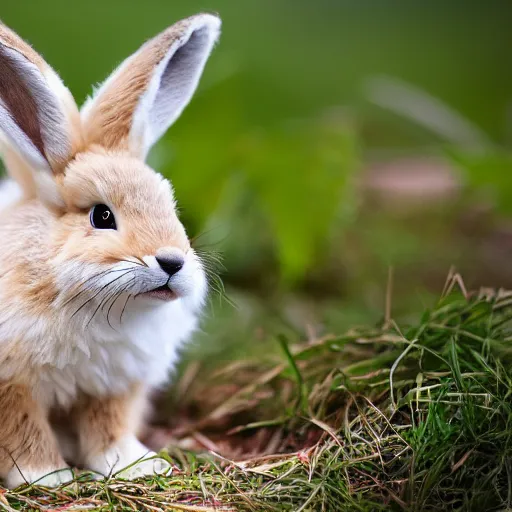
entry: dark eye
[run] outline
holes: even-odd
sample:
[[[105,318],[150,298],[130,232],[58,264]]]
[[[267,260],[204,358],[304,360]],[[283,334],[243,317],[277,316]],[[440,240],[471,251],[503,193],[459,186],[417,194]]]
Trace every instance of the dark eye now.
[[[108,206],[102,204],[98,204],[93,207],[90,214],[90,221],[92,226],[98,229],[117,229],[114,215]]]

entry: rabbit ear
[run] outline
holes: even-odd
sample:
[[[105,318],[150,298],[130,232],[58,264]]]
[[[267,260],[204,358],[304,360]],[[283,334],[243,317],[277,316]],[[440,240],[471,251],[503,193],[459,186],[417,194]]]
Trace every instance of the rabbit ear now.
[[[80,123],[78,110],[70,93],[57,75],[33,49],[12,31],[0,23],[0,133],[4,148],[8,152],[14,150],[28,164],[27,169],[35,169],[49,171],[54,174],[60,173],[81,144]]]
[[[208,57],[219,35],[221,22],[218,17],[207,14],[201,14],[180,21],[143,45],[138,51],[123,62],[117,69],[86,103],[82,110],[82,120],[87,144],[99,144],[107,148],[125,150],[143,159],[151,147],[178,117],[189,102],[196,88]]]

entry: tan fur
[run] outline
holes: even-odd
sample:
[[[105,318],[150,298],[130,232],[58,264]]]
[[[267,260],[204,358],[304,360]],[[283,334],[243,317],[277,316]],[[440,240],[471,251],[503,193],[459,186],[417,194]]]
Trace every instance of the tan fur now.
[[[65,168],[71,158],[79,152],[84,150],[86,145],[84,138],[79,109],[71,93],[67,87],[63,86],[59,97],[63,106],[64,111],[68,125],[68,133],[70,137],[71,149],[69,156],[69,159],[62,161],[53,163],[53,169],[56,174],[65,173]],[[54,70],[50,68],[45,74],[46,78],[49,74],[53,74],[58,78]]]
[[[68,132],[70,139],[71,150],[67,158],[60,160],[51,160],[50,162],[53,172],[57,175],[63,174],[70,159],[85,148],[85,144],[79,111],[74,99],[68,89],[63,87],[60,93],[60,98],[68,126]],[[54,69],[49,69],[45,75],[55,74]]]
[[[93,109],[89,114],[90,121],[84,126],[86,144],[100,144],[105,148],[129,151],[136,155],[141,150],[130,145],[128,138],[133,118],[134,109],[142,94],[146,91],[151,77],[151,73],[164,57],[171,46],[179,39],[182,32],[191,21],[187,19],[177,23],[146,43],[131,59],[129,67],[124,68],[111,84],[106,92],[98,98]]]
[[[34,371],[31,367],[31,354],[23,349],[19,339],[12,339],[2,347],[0,358],[0,366],[6,366],[11,365],[13,361],[17,363],[17,371],[11,375],[8,375],[6,380],[13,379],[17,384],[25,386],[26,389],[32,389],[33,385],[37,377]],[[0,450],[2,445],[0,440]]]
[[[24,203],[22,208],[10,209],[0,213],[0,235],[6,243],[1,253],[4,260],[9,261],[10,265],[3,276],[6,287],[11,290],[14,295],[27,304],[28,310],[37,313],[50,315],[51,311],[48,306],[51,305],[56,296],[55,277],[52,270],[46,266],[41,266],[41,258],[48,259],[47,255],[50,249],[44,230],[49,230],[53,222],[48,216],[47,209],[38,201],[34,199]],[[25,231],[30,238],[31,244],[27,246],[25,238],[19,236],[20,231]],[[8,216],[9,222],[1,222]]]
[[[0,409],[2,413],[0,463],[0,474],[5,475],[17,464],[21,472],[41,468],[64,468],[66,464],[60,455],[57,443],[52,430],[46,419],[45,411],[34,401],[28,388],[12,382],[2,382],[0,386]]]
[[[104,452],[124,436],[137,431],[143,418],[145,397],[145,393],[140,385],[134,385],[128,393],[122,395],[99,398],[85,395],[72,410],[69,416],[71,422],[75,427],[78,438],[79,448],[79,459],[81,464],[86,463],[87,459]]]
[[[152,254],[162,247],[171,246],[178,248],[186,253],[190,246],[187,236],[174,211],[172,193],[168,183],[139,160],[118,152],[101,151],[80,154],[72,163],[64,180],[62,192],[69,210],[77,212],[67,215],[56,240],[59,245],[62,239],[64,253],[69,257],[74,256],[83,257],[85,261],[94,261],[106,263],[123,259],[130,255],[140,258]],[[121,224],[118,231],[108,238],[104,236],[99,237],[88,221],[88,217],[83,215],[83,210],[99,202],[104,202],[113,206],[116,211],[122,211]],[[117,185],[123,181],[123,188]]]
[[[58,290],[55,285],[54,276],[43,271],[33,265],[29,265],[29,269],[26,268],[23,270],[18,266],[14,269],[9,279],[18,287],[18,296],[22,298],[27,304],[31,306],[31,311],[40,316],[49,312],[48,305],[53,303],[58,295]]]
[[[31,170],[27,164],[15,151],[7,147],[2,150],[2,158],[5,166],[8,170],[9,175],[20,184],[26,199],[36,198],[36,188]]]
[[[36,65],[43,74],[49,66],[36,51],[13,31],[2,23],[0,23],[0,41],[7,46],[19,52],[28,60]]]

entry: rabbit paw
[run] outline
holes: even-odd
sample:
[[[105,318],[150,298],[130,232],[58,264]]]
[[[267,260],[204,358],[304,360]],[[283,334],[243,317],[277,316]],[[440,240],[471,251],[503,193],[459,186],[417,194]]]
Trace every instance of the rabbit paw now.
[[[148,449],[133,436],[127,436],[119,441],[102,454],[90,457],[86,464],[88,468],[106,477],[113,475],[126,479],[135,479],[143,476],[156,475],[169,475],[172,470],[172,466],[165,460],[158,458],[154,458],[156,453]]]
[[[14,466],[9,472],[5,479],[5,484],[7,488],[15,488],[24,484],[34,484],[47,487],[58,487],[73,480],[74,476],[72,472],[69,468],[48,468],[44,470],[37,470],[25,469]]]
[[[172,470],[172,466],[166,461],[160,458],[151,458],[151,459],[142,460],[131,466],[119,472],[117,476],[121,478],[131,480],[145,476],[156,475],[162,475],[167,476],[171,474]],[[156,455],[154,452],[150,452],[150,456],[154,457]]]

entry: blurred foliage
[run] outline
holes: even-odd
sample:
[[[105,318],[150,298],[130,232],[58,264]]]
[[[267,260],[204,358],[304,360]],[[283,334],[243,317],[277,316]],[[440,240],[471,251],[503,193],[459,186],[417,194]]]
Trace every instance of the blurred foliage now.
[[[261,246],[273,244],[284,278],[292,281],[303,275],[329,237],[332,222],[342,205],[345,213],[351,211],[355,205],[355,196],[353,175],[358,167],[358,149],[353,130],[333,115],[325,119],[291,122],[265,130],[235,133],[226,141],[215,141],[209,154],[216,163],[194,161],[193,148],[187,148],[187,143],[195,147],[199,129],[191,125],[192,134],[182,130],[174,141],[181,151],[175,160],[164,158],[169,164],[161,167],[167,174],[172,174],[174,168],[196,163],[195,168],[201,168],[202,179],[199,183],[178,175],[174,182],[187,204],[201,204],[189,214],[200,225],[205,225],[211,229],[211,235],[203,237],[203,241],[218,239],[217,226],[244,227],[233,233],[225,232],[224,250],[231,254],[230,265],[235,272],[242,263],[242,270],[254,264],[258,269],[261,264]],[[232,166],[235,170],[232,174],[224,171]],[[204,133],[205,139],[212,143],[212,137]],[[223,133],[219,131],[218,136],[223,138]]]
[[[510,174],[512,171],[512,153],[501,149],[496,149],[490,148],[486,151],[480,152],[465,152],[459,149],[453,149],[448,151],[449,156],[455,164],[459,166],[463,172],[467,185],[471,188],[475,190],[494,206],[501,215],[508,216],[512,215],[512,180]]]

